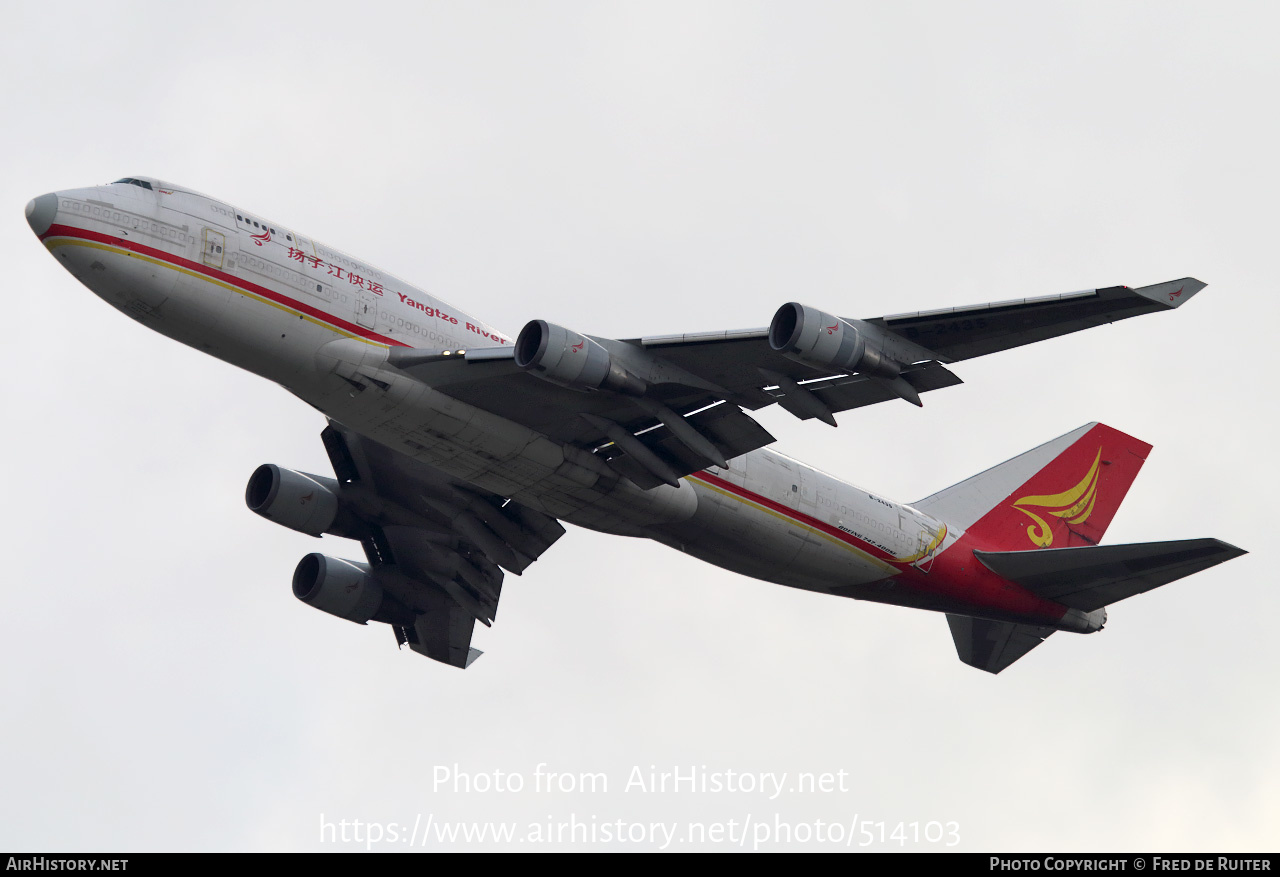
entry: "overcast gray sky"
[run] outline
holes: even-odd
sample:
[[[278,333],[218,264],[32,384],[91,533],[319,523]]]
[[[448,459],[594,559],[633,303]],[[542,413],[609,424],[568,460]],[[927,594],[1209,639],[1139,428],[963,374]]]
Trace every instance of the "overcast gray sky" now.
[[[1262,3],[753,3],[93,4],[75,1],[53,7],[12,3],[0,41],[3,178],[0,240],[10,281],[3,363],[5,599],[0,619],[0,847],[42,850],[322,849],[320,820],[586,821],[957,822],[961,850],[1274,850],[1280,821],[1280,742],[1271,511],[1275,490],[1277,56],[1275,6]],[[923,411],[898,403],[844,414],[838,431],[765,412],[778,449],[884,494],[911,501],[1094,419],[1156,446],[1108,534],[1110,543],[1216,535],[1252,554],[1116,607],[1100,636],[1058,635],[997,678],[960,664],[942,616],[797,592],[737,577],[656,545],[573,529],[521,578],[509,577],[497,625],[476,635],[485,657],[464,673],[400,652],[384,626],[356,627],[298,604],[287,585],[297,558],[312,550],[357,557],[354,543],[311,539],[271,525],[243,508],[243,482],[261,461],[325,472],[320,415],[278,388],[152,333],[112,310],[63,272],[29,233],[21,209],[33,195],[138,174],[168,178],[287,224],[409,280],[512,333],[533,317],[612,337],[760,326],[788,299],[858,317],[1196,275],[1210,286],[1185,308],[959,365],[965,385],[928,395]],[[624,790],[633,766],[662,771],[848,772],[844,793],[651,794]],[[541,762],[554,772],[605,774],[607,793],[458,793],[432,786],[437,767],[532,777]]]

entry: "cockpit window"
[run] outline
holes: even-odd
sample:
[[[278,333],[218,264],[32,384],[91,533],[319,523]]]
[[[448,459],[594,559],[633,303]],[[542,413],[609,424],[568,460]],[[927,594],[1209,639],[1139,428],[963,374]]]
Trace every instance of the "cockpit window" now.
[[[153,190],[151,183],[146,181],[132,178],[123,178],[114,182],[114,184],[128,184],[138,186],[149,190]]]

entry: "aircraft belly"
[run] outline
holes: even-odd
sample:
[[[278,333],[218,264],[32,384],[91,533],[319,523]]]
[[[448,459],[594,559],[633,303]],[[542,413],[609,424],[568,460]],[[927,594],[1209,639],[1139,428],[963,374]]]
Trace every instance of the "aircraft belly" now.
[[[263,377],[291,387],[306,381],[313,368],[315,348],[334,337],[331,329],[307,321],[288,309],[274,307],[236,290],[222,290],[214,283],[193,280],[193,294],[210,296],[220,302],[220,321],[207,332],[205,342],[211,353]]]
[[[147,327],[187,344],[193,344],[217,318],[217,303],[183,294],[179,287],[179,276],[171,270],[129,253],[109,248],[64,244],[55,248],[55,255],[72,274],[108,304]]]
[[[336,339],[314,350],[314,366],[307,380],[289,387],[329,416],[373,440],[497,495],[509,497],[560,519],[589,528],[637,536],[644,535],[643,526],[691,518],[698,502],[691,485],[643,490],[623,479],[585,450],[564,447],[533,430],[439,392],[396,369],[385,366],[387,349],[352,339]]]

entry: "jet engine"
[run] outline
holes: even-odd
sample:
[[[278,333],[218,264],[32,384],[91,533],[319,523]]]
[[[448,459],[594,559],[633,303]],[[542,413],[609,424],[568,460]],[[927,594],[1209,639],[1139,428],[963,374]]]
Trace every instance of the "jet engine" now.
[[[337,483],[331,479],[287,469],[271,464],[263,464],[254,471],[246,487],[245,500],[251,510],[269,520],[299,532],[318,537],[327,532],[332,532],[340,511]]]
[[[592,339],[568,329],[542,320],[532,320],[524,326],[517,338],[514,353],[516,366],[554,384],[581,391],[605,389],[633,396],[642,396],[647,388],[645,382],[614,362],[608,350]]]
[[[804,364],[849,373],[856,372],[877,377],[892,379],[901,374],[902,366],[884,353],[876,339],[868,338],[855,327],[837,317],[793,301],[784,305],[774,315],[769,328],[768,338],[771,349]]]
[[[292,589],[295,596],[306,604],[352,622],[365,624],[377,614],[383,603],[383,589],[377,580],[367,574],[367,567],[357,562],[333,558],[317,553],[312,553],[303,557],[295,569],[292,580]]]

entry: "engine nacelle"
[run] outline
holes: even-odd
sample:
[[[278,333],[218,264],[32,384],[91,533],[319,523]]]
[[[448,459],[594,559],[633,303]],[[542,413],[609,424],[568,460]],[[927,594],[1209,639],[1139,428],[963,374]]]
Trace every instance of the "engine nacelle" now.
[[[254,512],[282,526],[317,537],[327,532],[332,532],[340,511],[336,482],[330,479],[282,468],[273,464],[263,464],[255,470],[247,485],[245,495],[246,504]]]
[[[384,601],[383,589],[376,579],[368,575],[366,566],[357,562],[331,558],[317,552],[305,556],[296,567],[292,579],[293,594],[304,603],[349,621],[364,625],[377,614]]]
[[[902,366],[884,353],[876,339],[869,339],[855,327],[837,317],[807,306],[793,302],[784,305],[776,312],[770,324],[768,338],[771,348],[789,358],[805,364],[847,373],[855,372],[885,378],[894,378],[900,374]]]
[[[572,389],[586,391],[605,389],[636,396],[644,395],[646,383],[615,363],[607,349],[588,337],[542,320],[532,320],[524,326],[517,338],[514,351],[514,361],[518,367],[552,383]]]

